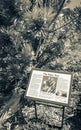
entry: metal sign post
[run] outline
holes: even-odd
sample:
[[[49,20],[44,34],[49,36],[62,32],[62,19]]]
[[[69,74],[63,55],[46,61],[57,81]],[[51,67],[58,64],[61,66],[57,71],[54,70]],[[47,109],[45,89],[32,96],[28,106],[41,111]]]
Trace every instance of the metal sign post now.
[[[36,102],[34,101],[35,113],[35,117],[37,122],[38,117],[37,119],[37,113]]]
[[[49,104],[44,103],[40,102],[38,102],[34,101],[35,114],[35,118],[37,122],[38,119],[37,114],[37,109],[36,105],[39,104],[45,105],[51,107],[57,108],[61,108],[62,110],[62,119],[60,128],[64,127],[63,126],[64,117],[65,107],[66,106],[60,106]],[[55,127],[59,127],[57,126],[55,125]]]

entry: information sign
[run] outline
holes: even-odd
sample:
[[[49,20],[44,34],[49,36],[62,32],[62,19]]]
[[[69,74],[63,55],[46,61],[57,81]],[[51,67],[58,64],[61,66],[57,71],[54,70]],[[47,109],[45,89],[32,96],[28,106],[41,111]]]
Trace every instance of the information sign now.
[[[71,88],[72,74],[68,73],[64,73],[49,71],[37,69],[33,69],[30,77],[29,83],[27,87],[26,95],[28,98],[32,98],[33,100],[40,101],[48,103],[54,103],[54,104],[67,106],[69,103],[70,94]]]

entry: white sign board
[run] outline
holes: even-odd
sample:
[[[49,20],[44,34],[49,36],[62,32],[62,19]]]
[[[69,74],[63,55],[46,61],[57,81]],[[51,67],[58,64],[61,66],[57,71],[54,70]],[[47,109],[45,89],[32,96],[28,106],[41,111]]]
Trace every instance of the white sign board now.
[[[35,69],[33,70],[32,71],[29,83],[27,87],[26,95],[28,98],[32,98],[34,100],[50,103],[54,103],[60,105],[58,104],[62,105],[66,105],[65,106],[69,104],[69,100],[71,87],[71,83],[72,75],[68,73],[61,73],[49,71]]]

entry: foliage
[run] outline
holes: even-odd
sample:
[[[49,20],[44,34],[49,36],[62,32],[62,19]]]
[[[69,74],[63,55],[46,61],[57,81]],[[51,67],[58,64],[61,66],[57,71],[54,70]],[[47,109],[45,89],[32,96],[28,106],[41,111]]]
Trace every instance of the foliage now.
[[[1,100],[0,106],[1,110],[0,115],[1,116],[0,125],[1,129],[33,129],[32,127],[39,129],[44,129],[47,127],[48,130],[50,130],[49,123],[45,124],[44,122],[40,121],[36,123],[33,118],[33,125],[30,126],[31,122],[32,121],[27,119],[34,116],[30,113],[33,113],[33,107],[32,109],[33,103],[25,99],[24,100],[24,95],[27,85],[29,78],[30,72],[32,68],[42,68],[61,71],[66,72],[72,72],[73,74],[72,92],[71,105],[73,108],[65,111],[69,118],[68,110],[70,114],[74,114],[74,109],[81,100],[80,96],[81,84],[81,76],[80,72],[81,66],[80,52],[81,48],[81,25],[81,7],[77,7],[73,10],[65,7],[65,0],[59,1],[61,0],[13,0],[15,1],[7,0],[1,0],[0,3],[0,102]],[[70,127],[74,128],[72,121],[72,124],[66,119],[67,124],[68,128],[70,123]],[[31,114],[26,115],[27,111]],[[42,108],[40,113],[42,113]],[[47,111],[47,107],[45,110]],[[70,1],[68,0],[67,3]],[[46,112],[46,115],[48,116]],[[28,127],[27,124],[25,124],[28,123]]]
[[[18,9],[15,4],[15,0],[11,1],[12,0],[0,0],[0,26],[5,26],[6,27],[12,24],[14,20],[14,18],[19,17]]]
[[[13,90],[20,81],[21,79],[22,81],[23,77],[27,74],[24,71],[25,67],[30,63],[28,63],[29,61],[28,57],[24,55],[21,51],[23,51],[18,47],[17,49],[16,47],[10,39],[8,35],[9,34],[1,33],[0,34],[0,43],[1,41],[0,48],[1,52],[0,53],[0,63],[1,73],[0,77],[1,75],[0,82],[0,92],[4,92],[6,94],[7,92],[7,94],[11,92],[11,90]]]

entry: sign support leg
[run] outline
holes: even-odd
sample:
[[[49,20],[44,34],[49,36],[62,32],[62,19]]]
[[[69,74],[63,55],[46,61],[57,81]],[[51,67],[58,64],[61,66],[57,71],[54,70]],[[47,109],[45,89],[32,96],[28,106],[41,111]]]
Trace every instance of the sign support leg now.
[[[34,101],[35,113],[35,117],[37,121],[37,113],[36,102]]]
[[[64,115],[65,107],[63,106],[62,118],[62,128],[63,126]]]

